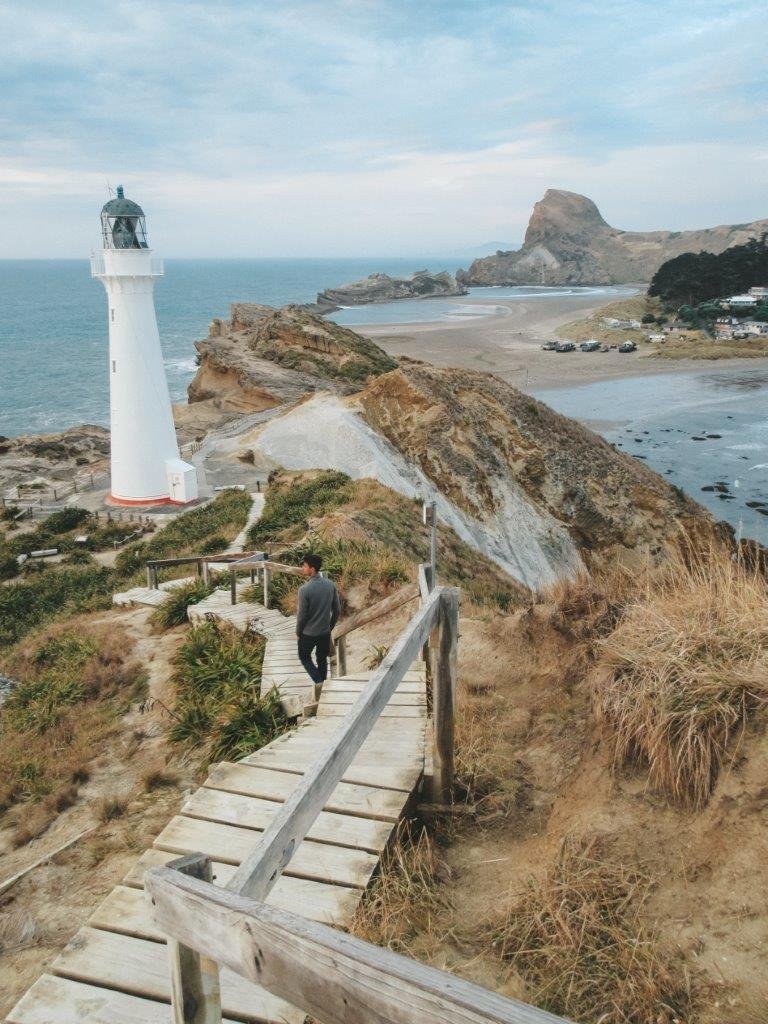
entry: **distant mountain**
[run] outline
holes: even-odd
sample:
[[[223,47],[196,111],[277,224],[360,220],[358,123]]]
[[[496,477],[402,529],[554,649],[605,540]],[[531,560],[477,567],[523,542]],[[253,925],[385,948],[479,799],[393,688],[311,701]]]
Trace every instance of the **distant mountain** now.
[[[717,254],[734,245],[743,244],[768,230],[768,220],[682,232],[663,231],[645,232],[629,232],[614,228],[604,220],[594,202],[587,197],[571,192],[549,189],[541,201],[535,204],[521,249],[475,259],[468,270],[457,272],[457,280],[466,285],[509,285],[614,284],[648,282],[664,261],[685,253],[706,250]]]

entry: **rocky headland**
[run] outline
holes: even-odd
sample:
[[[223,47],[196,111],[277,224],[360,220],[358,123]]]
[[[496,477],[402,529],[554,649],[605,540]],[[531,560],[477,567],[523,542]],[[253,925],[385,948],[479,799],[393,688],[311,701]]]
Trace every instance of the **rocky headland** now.
[[[278,309],[258,304],[236,303],[231,306],[229,320],[213,319],[207,339],[196,343],[199,368],[188,388],[189,405],[175,407],[176,423],[187,431],[205,429],[240,415],[272,408],[320,390],[346,395],[361,387],[368,377],[393,369],[398,364],[375,344],[350,330],[319,318],[299,306],[291,305]]]
[[[384,273],[375,273],[364,279],[318,293],[316,302],[310,309],[319,312],[329,312],[342,307],[406,299],[434,297],[458,296],[467,294],[467,288],[448,272],[432,273],[426,270],[421,270],[406,278],[392,277]]]
[[[474,260],[468,270],[457,272],[457,282],[466,286],[511,285],[605,285],[647,282],[665,261],[686,252],[706,250],[715,254],[768,232],[768,219],[750,223],[679,232],[671,231],[634,232],[617,229],[607,224],[593,201],[579,194],[550,188],[533,209],[522,248],[516,251],[499,251],[494,255]]]

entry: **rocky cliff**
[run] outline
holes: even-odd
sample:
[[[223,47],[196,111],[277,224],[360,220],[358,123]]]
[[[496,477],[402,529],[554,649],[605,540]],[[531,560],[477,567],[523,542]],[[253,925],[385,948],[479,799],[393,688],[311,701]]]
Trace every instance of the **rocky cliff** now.
[[[593,201],[576,193],[550,189],[533,208],[522,249],[474,260],[468,271],[458,271],[457,280],[464,285],[563,285],[615,284],[647,282],[664,261],[686,252],[706,250],[716,254],[768,231],[768,220],[682,232],[663,231],[633,232],[613,228],[603,218]]]
[[[369,376],[390,371],[397,363],[372,342],[350,330],[319,318],[294,305],[279,309],[255,304],[238,303],[231,305],[230,320],[215,319],[210,326],[208,339],[196,343],[200,366],[188,389],[189,403],[198,406],[199,420],[203,422],[207,411],[199,407],[201,402],[222,414],[233,415],[270,408],[321,389],[346,395],[359,388]]]
[[[489,374],[455,369],[442,369],[404,359],[398,369],[373,380],[353,397],[319,395],[260,427],[247,443],[273,462],[290,469],[338,469],[355,478],[372,477],[407,497],[437,500],[440,519],[520,582],[535,590],[578,572],[584,567],[618,559],[625,562],[657,556],[689,535],[702,534],[707,543],[720,532],[706,512],[634,459],[619,452],[601,438]]]
[[[317,294],[315,310],[327,312],[342,307],[403,299],[462,295],[467,293],[467,288],[457,282],[456,278],[447,272],[433,274],[425,270],[415,272],[410,278],[395,278],[383,273],[375,273],[362,280],[326,290]]]

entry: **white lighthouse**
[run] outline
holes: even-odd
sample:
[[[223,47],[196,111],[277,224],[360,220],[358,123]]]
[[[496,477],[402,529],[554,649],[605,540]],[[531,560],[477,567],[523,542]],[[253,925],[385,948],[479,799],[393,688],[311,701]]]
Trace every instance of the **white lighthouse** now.
[[[139,204],[125,198],[122,186],[117,187],[117,196],[105,204],[101,212],[102,252],[91,259],[92,276],[103,281],[108,301],[111,446],[111,503],[131,505],[145,505],[169,502],[183,504],[196,499],[198,495],[196,469],[180,459],[155,314],[153,294],[155,279],[163,275],[162,261],[152,257],[147,241],[145,216]]]

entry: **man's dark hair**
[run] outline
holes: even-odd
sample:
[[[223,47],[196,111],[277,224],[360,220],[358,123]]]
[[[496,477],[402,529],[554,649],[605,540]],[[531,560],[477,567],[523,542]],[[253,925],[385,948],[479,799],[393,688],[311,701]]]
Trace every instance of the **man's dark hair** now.
[[[303,563],[308,565],[317,572],[320,571],[322,564],[322,556],[313,553],[309,553],[303,556],[302,561]]]

